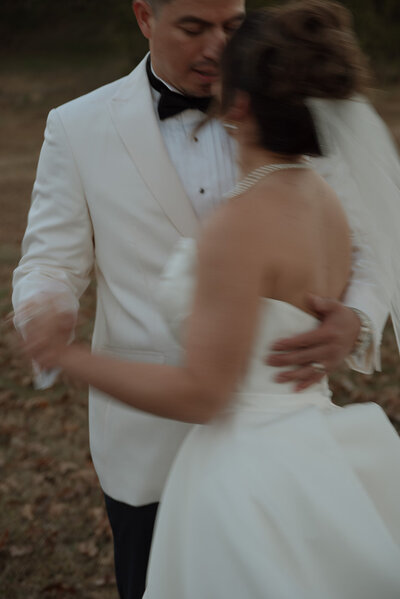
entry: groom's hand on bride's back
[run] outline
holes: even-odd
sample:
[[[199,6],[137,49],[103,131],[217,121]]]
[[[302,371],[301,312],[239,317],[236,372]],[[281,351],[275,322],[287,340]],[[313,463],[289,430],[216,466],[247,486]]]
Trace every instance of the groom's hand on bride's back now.
[[[293,382],[297,391],[303,390],[318,382],[327,373],[334,371],[353,351],[357,341],[360,330],[360,320],[353,310],[345,306],[338,301],[309,295],[308,302],[310,310],[319,316],[321,323],[316,329],[290,338],[277,341],[272,347],[272,352],[265,361],[270,365],[282,368],[282,372],[277,375],[276,380],[282,383]],[[291,370],[284,369],[291,366]]]

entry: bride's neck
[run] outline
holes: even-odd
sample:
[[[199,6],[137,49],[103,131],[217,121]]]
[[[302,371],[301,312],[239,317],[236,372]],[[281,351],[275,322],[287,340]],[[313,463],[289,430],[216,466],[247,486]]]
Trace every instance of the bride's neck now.
[[[301,161],[302,156],[292,156],[274,153],[260,146],[255,144],[239,143],[239,153],[238,157],[239,175],[240,177],[244,177],[252,171],[266,164],[278,164],[297,163]]]
[[[266,164],[280,164],[297,163],[302,161],[303,156],[297,155],[280,154],[269,150],[262,146],[259,140],[260,136],[259,129],[250,115],[246,120],[242,121],[240,125],[236,130],[235,137],[238,144],[238,163],[241,179],[252,171]]]

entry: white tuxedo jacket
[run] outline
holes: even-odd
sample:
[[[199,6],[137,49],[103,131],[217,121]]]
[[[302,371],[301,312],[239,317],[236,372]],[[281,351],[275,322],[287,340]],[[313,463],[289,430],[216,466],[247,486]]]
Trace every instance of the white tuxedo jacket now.
[[[97,309],[92,348],[129,360],[176,364],[180,357],[180,352],[159,312],[157,289],[161,272],[174,245],[180,236],[194,237],[200,224],[166,151],[155,114],[144,60],[130,75],[62,106],[50,113],[40,157],[27,230],[23,244],[23,257],[14,275],[14,308],[41,291],[61,291],[75,310],[78,305],[78,299],[86,287],[92,270],[95,265],[98,288]],[[190,426],[166,420],[127,407],[92,388],[89,395],[90,445],[94,464],[104,492],[116,499],[135,506],[158,501],[170,466],[178,448]],[[386,318],[387,306],[379,306],[379,292],[374,306],[352,303],[368,313],[380,331]],[[358,282],[359,296],[365,298],[362,287],[371,288],[369,281],[363,282],[361,275]]]
[[[180,236],[194,237],[198,226],[198,219],[167,154],[157,122],[143,61],[130,75],[52,111],[49,116],[35,184],[27,231],[23,243],[23,257],[14,277],[14,306],[18,305],[41,290],[69,291],[71,306],[77,307],[77,300],[88,284],[94,263],[99,293],[92,348],[129,360],[175,364],[179,359],[179,349],[161,317],[157,300],[157,288],[162,270],[171,251]],[[137,505],[158,501],[171,462],[190,425],[158,418],[125,406],[91,388],[89,396],[89,422],[92,457],[103,490],[115,499]]]

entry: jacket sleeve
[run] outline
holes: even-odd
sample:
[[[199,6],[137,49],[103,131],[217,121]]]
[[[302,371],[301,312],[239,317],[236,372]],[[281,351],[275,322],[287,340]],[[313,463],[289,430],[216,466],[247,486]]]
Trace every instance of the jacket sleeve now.
[[[381,291],[378,267],[372,250],[365,235],[363,235],[360,225],[361,218],[357,213],[357,209],[352,202],[352,195],[357,193],[351,174],[339,156],[315,160],[316,169],[334,189],[342,203],[348,217],[353,233],[352,276],[349,282],[343,301],[345,305],[361,310],[369,317],[373,325],[373,341],[369,350],[361,357],[348,357],[347,364],[353,369],[363,373],[371,373],[376,369],[381,370],[380,348],[383,331],[390,309],[389,300]]]
[[[85,193],[77,164],[59,113],[59,109],[50,111],[45,132],[45,139],[41,151],[28,219],[27,227],[22,245],[22,258],[14,273],[13,282],[13,302],[15,313],[22,304],[44,293],[61,294],[63,298],[63,305],[68,309],[76,311],[79,305],[79,298],[89,283],[94,256],[92,225],[85,197]]]

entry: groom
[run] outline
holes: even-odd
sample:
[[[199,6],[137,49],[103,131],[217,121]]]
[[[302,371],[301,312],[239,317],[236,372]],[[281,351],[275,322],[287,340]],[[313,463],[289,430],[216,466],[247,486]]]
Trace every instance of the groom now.
[[[93,349],[141,362],[177,363],[181,354],[158,310],[157,283],[166,260],[178,238],[195,236],[201,220],[233,186],[236,176],[234,143],[219,122],[211,119],[193,138],[192,131],[204,116],[213,85],[218,79],[218,63],[226,41],[244,19],[244,0],[134,0],[133,7],[141,31],[149,41],[151,61],[145,58],[131,74],[50,112],[36,178],[20,264],[15,272],[13,300],[17,316],[25,306],[38,321],[47,301],[62,298],[62,311],[77,311],[79,297],[89,283],[91,269],[95,265],[98,295]],[[90,443],[93,460],[104,494],[114,537],[117,582],[121,599],[141,598],[157,504],[172,460],[190,426],[138,412],[93,389],[89,394]],[[314,307],[321,315],[321,327],[300,339],[289,340],[276,349],[287,350],[270,358],[275,364],[297,366],[281,377],[307,387],[353,352],[353,365],[367,371],[377,366],[380,334],[388,312],[373,281],[373,265],[368,262],[368,248],[360,248],[353,283],[349,287],[346,302],[369,316],[373,324],[373,342],[365,316],[335,302],[316,298]],[[339,193],[345,193],[345,174],[335,178],[335,164],[322,161],[320,165]],[[42,330],[44,336],[58,332]],[[29,337],[29,322],[23,333]]]

